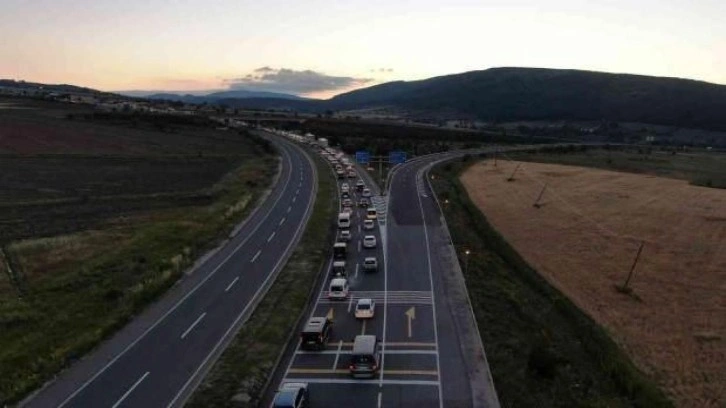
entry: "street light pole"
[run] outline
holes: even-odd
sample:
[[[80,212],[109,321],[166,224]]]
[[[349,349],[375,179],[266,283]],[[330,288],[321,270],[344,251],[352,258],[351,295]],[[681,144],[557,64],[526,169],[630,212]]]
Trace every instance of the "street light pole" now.
[[[469,256],[470,252],[467,248],[467,250],[465,250],[465,275],[468,275],[468,268]]]

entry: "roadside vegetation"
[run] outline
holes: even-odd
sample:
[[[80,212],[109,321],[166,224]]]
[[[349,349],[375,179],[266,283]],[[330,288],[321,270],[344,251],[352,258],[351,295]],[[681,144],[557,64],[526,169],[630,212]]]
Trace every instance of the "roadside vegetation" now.
[[[620,146],[614,145],[602,147],[583,146],[576,147],[572,146],[566,147],[544,146],[533,152],[508,154],[508,158],[515,160],[589,167],[618,171],[648,174],[685,180],[694,185],[716,188],[726,188],[726,152],[712,152],[704,149],[690,148],[680,148],[669,146]]]
[[[337,207],[337,185],[328,165],[318,154],[312,154],[317,167],[319,186],[313,212],[299,244],[292,254],[287,263],[261,302],[192,396],[187,405],[191,407],[255,407],[260,405],[264,396],[265,388],[274,373],[278,359],[290,340],[295,341],[297,334],[296,328],[305,311],[322,270],[326,265],[335,232],[333,220]]]
[[[573,407],[666,407],[673,405],[656,386],[640,372],[603,330],[529,266],[488,222],[486,218],[470,200],[466,191],[459,181],[459,174],[475,161],[471,156],[459,161],[437,166],[433,171],[433,185],[440,200],[462,267],[494,381],[502,406]]]
[[[0,407],[17,401],[82,356],[122,326],[177,281],[194,260],[218,244],[250,212],[274,178],[279,164],[267,142],[245,132],[219,131],[204,125],[175,124],[173,134],[151,130],[136,131],[126,122],[98,125],[65,118],[68,112],[81,112],[77,107],[44,102],[29,109],[0,112],[0,131],[9,130],[0,147],[0,169],[4,177],[0,189],[0,249],[0,395]],[[31,139],[16,137],[26,132],[37,136]]]

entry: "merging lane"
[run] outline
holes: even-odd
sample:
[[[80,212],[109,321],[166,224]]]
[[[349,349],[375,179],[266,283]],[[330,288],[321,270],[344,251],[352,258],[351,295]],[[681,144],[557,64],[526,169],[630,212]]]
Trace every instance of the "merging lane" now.
[[[110,340],[26,401],[24,405],[35,407],[162,407],[182,405],[240,326],[249,316],[274,279],[301,236],[310,214],[317,189],[317,178],[314,165],[305,152],[290,142],[275,137],[271,139],[281,153],[281,168],[279,179],[267,198],[223,247],[203,262],[191,275],[187,276],[160,301],[156,303]]]

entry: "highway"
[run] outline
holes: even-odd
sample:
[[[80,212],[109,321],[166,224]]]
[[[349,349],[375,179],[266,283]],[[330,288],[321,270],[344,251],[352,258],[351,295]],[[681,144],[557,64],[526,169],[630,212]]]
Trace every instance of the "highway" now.
[[[347,260],[349,265],[361,264],[365,256],[376,255],[383,267],[376,273],[356,274],[351,283],[351,297],[345,301],[331,301],[325,297],[331,276],[326,277],[312,309],[311,316],[328,316],[334,320],[332,339],[324,351],[303,351],[296,345],[287,354],[273,383],[274,389],[282,382],[304,382],[309,384],[311,407],[495,407],[499,405],[461,271],[437,202],[427,180],[427,171],[434,162],[464,154],[460,152],[422,157],[396,167],[390,178],[388,195],[373,197],[380,214],[376,230],[379,246],[375,250],[354,247]],[[352,379],[348,371],[353,339],[357,334],[374,334],[381,342],[381,369],[374,379]],[[369,297],[376,301],[376,316],[369,321],[357,321],[353,314],[355,300]],[[353,244],[360,239],[362,232],[357,228],[364,214],[358,213],[352,223]]]
[[[264,201],[248,218],[224,246],[205,260],[191,273],[186,276],[162,298],[101,346],[23,402],[23,407],[164,407],[181,406],[240,327],[247,319],[272,282],[299,240],[311,213],[317,189],[317,175],[313,162],[301,148],[281,138],[271,137],[281,156],[281,169],[276,183]]]

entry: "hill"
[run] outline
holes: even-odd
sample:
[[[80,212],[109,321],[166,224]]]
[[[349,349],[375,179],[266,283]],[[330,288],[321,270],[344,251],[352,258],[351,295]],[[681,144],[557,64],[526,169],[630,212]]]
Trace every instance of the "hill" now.
[[[189,103],[217,103],[222,100],[237,99],[266,99],[289,100],[306,100],[306,99],[295,95],[280,93],[259,91],[237,90],[229,90],[227,91],[219,91],[201,95],[183,94],[170,92],[154,93],[147,95],[143,95],[144,98],[151,99],[178,101]],[[137,91],[137,96],[140,96]]]
[[[726,130],[726,86],[693,80],[585,71],[529,68],[495,68],[439,77],[419,81],[387,83],[339,95],[326,102],[328,109],[354,109],[379,106],[393,106],[416,110],[445,111],[489,121],[541,120],[607,120]]]

